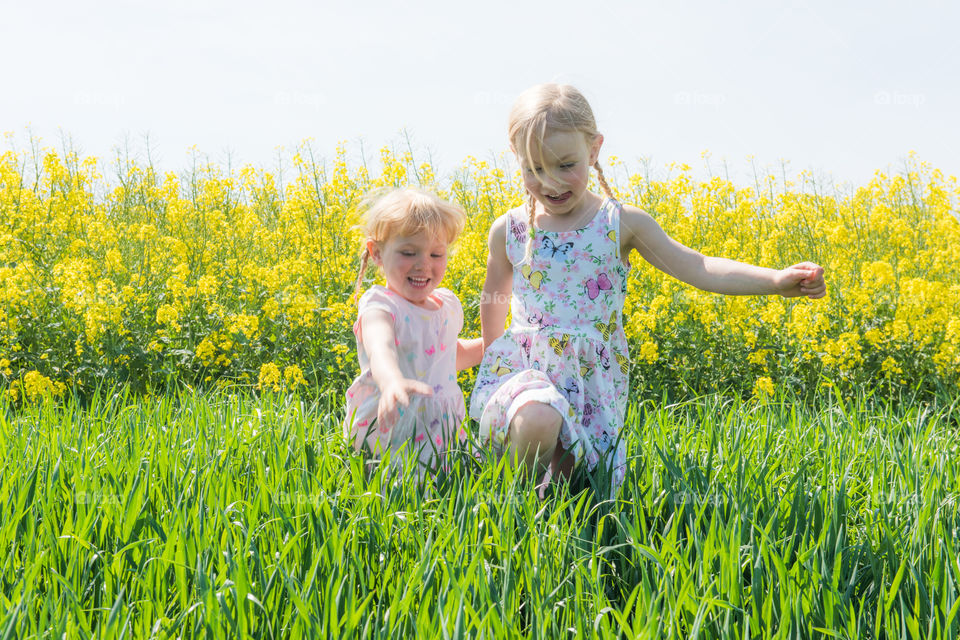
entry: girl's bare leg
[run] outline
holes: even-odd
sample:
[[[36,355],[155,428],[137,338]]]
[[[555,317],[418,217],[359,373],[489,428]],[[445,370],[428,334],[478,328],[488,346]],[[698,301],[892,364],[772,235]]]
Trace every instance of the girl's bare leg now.
[[[511,422],[508,436],[509,442],[508,454],[521,460],[527,470],[541,478],[538,487],[538,493],[542,500],[545,495],[545,491],[551,480],[568,481],[573,472],[574,458],[558,441],[563,418],[552,406],[537,402],[532,402],[523,406],[516,414]]]
[[[508,435],[508,454],[513,458],[518,458],[528,470],[539,475],[542,469],[550,467],[559,446],[559,436],[563,418],[552,406],[538,402],[530,402],[519,409],[510,423]]]
[[[566,451],[562,444],[558,442],[555,448],[553,456],[537,487],[538,496],[543,501],[546,496],[546,490],[551,481],[560,482],[565,482],[569,480],[572,474],[574,465],[574,457]]]

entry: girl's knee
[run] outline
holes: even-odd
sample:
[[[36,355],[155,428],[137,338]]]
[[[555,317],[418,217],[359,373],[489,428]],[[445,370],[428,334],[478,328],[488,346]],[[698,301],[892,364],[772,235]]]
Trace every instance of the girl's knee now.
[[[539,448],[541,453],[552,452],[558,441],[563,418],[560,413],[550,405],[539,402],[530,402],[519,409],[510,423],[509,433],[510,439],[519,450],[528,447]]]

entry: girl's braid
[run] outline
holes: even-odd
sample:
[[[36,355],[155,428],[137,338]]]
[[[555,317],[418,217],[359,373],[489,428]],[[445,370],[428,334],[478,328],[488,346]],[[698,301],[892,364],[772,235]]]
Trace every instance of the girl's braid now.
[[[357,304],[359,303],[360,291],[366,270],[367,270],[368,260],[370,256],[369,251],[365,246],[361,254],[361,261],[358,276],[355,287],[354,297]]]
[[[535,205],[536,201],[532,193],[529,193],[528,205],[527,206],[529,214],[528,217],[528,229],[526,246],[525,251],[525,261],[529,261],[531,259],[534,239],[534,225]]]
[[[603,190],[608,197],[612,200],[616,199],[612,191],[605,178],[604,173],[598,161],[594,162],[594,167],[598,174],[598,180]]]

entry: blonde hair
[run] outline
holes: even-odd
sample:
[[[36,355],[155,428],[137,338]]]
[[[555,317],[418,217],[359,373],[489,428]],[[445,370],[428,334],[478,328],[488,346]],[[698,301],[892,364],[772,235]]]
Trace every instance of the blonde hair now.
[[[466,222],[466,215],[460,207],[443,200],[433,193],[412,187],[374,192],[366,197],[360,206],[362,213],[362,229],[364,246],[360,255],[361,262],[354,293],[357,300],[368,265],[370,255],[366,243],[370,240],[382,244],[395,237],[407,237],[426,231],[450,245],[463,230]]]
[[[550,131],[575,131],[583,133],[591,143],[599,134],[591,107],[582,93],[573,86],[549,83],[537,85],[523,92],[514,103],[510,113],[508,130],[510,143],[517,155],[531,163],[535,158],[543,166],[542,142]],[[528,237],[526,246],[525,259],[530,259],[534,238],[534,227],[535,199],[532,193],[528,193]],[[610,198],[614,197],[598,161],[592,166],[597,172],[599,182],[605,194]]]

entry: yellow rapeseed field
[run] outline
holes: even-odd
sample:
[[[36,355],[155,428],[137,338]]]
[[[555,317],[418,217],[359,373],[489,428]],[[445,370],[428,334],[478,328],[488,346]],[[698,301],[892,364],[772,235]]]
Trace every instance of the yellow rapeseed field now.
[[[484,276],[487,232],[494,217],[523,201],[520,177],[501,164],[468,159],[453,176],[437,177],[432,168],[384,148],[376,171],[350,166],[342,146],[328,167],[306,143],[293,155],[290,170],[281,175],[247,166],[237,170],[199,161],[187,173],[162,175],[133,161],[119,161],[108,170],[99,159],[46,151],[0,155],[0,380],[7,398],[15,403],[92,388],[103,381],[128,383],[135,391],[153,393],[171,385],[246,385],[270,392],[304,388],[340,394],[357,370],[351,326],[356,316],[351,295],[358,265],[357,203],[374,187],[420,184],[463,206],[470,219],[450,261],[445,283],[459,294],[466,310],[465,336],[479,335],[478,300]],[[896,392],[956,395],[960,360],[960,223],[955,205],[960,194],[956,179],[912,158],[897,176],[878,172],[868,184],[842,195],[825,191],[805,172],[792,181],[759,175],[751,186],[739,186],[721,178],[695,181],[688,166],[674,166],[663,180],[626,172],[614,158],[607,163],[618,198],[648,210],[675,239],[703,252],[776,268],[810,259],[826,267],[828,298],[818,301],[719,296],[697,291],[658,272],[634,255],[624,321],[631,344],[633,384],[640,392],[728,390],[768,397],[782,387],[806,392],[829,387],[847,392],[866,386]],[[471,389],[471,373],[461,378],[466,392]]]

